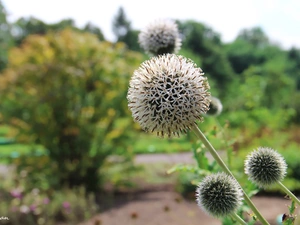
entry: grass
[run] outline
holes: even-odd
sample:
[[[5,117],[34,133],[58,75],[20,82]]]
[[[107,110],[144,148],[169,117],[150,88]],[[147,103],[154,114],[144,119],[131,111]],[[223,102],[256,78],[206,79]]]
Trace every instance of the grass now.
[[[9,138],[8,135],[10,131],[9,127],[5,125],[0,125],[0,162],[3,163],[7,163],[9,157],[10,158],[15,158],[21,155],[32,154],[43,154],[45,153],[45,149],[41,146],[37,145],[33,145],[18,143],[14,142],[13,138]]]
[[[16,143],[17,144],[1,145],[0,146],[0,163],[5,164],[9,163],[11,158],[16,158],[22,155],[41,155],[45,154],[45,151],[42,146],[36,146],[20,144]]]
[[[139,133],[139,134],[133,143],[132,142],[134,151],[136,154],[153,153],[172,153],[190,151],[192,147],[192,144],[185,135],[180,136],[182,137],[169,139],[165,138],[160,138],[155,135],[146,133]]]

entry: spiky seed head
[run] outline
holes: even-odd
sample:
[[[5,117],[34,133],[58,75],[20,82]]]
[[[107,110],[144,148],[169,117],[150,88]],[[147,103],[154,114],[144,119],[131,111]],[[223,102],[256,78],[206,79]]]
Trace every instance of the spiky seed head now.
[[[206,115],[211,116],[217,116],[221,114],[223,107],[223,106],[220,100],[217,98],[213,96],[210,96],[210,103],[209,110],[208,110]]]
[[[236,212],[239,207],[242,203],[243,195],[241,188],[237,181],[231,176],[222,172],[220,173],[214,174],[206,176],[203,180],[198,186],[196,190],[196,201],[200,208],[201,208],[206,212],[211,215],[215,217],[223,217],[235,212]]]
[[[181,41],[177,25],[174,21],[167,19],[157,19],[144,28],[140,33],[138,37],[138,41],[141,47],[151,56],[155,56],[168,53],[172,53],[176,54],[181,46]]]
[[[203,121],[202,115],[207,112],[209,104],[209,85],[201,69],[192,61],[184,57],[173,54],[165,54],[157,57],[153,57],[149,60],[145,61],[134,73],[130,81],[129,88],[127,96],[129,109],[131,110],[134,121],[138,122],[145,131],[155,132],[162,137],[166,136],[170,137],[175,135],[178,136],[181,132],[185,132],[189,130],[196,120]]]
[[[251,181],[255,183],[259,186],[263,188],[267,187],[279,181],[283,180],[286,174],[287,165],[283,157],[276,151],[271,148],[265,147],[259,147],[259,148],[250,153],[246,158],[245,163],[245,172],[248,176]]]

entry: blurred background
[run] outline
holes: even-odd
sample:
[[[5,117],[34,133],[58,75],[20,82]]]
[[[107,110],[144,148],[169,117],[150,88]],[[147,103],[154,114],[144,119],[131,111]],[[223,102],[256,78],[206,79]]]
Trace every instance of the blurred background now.
[[[264,209],[274,224],[277,216],[287,212],[289,203],[279,189],[275,187],[263,191],[251,186],[243,172],[244,159],[249,152],[261,145],[277,149],[288,162],[288,174],[283,182],[293,193],[300,194],[300,160],[299,156],[300,130],[300,46],[299,15],[300,5],[298,1],[194,1],[187,0],[183,2],[159,1],[144,2],[111,0],[107,3],[92,0],[74,1],[0,0],[0,216],[10,218],[1,220],[0,224],[119,224],[120,220],[125,224],[198,224],[200,218],[204,224],[222,224],[199,210],[194,199],[195,184],[202,179],[192,154],[196,149],[206,153],[192,133],[184,134],[180,138],[164,139],[146,133],[133,121],[127,106],[126,95],[130,77],[143,61],[149,58],[139,46],[138,34],[148,23],[158,18],[168,18],[176,20],[182,39],[182,47],[179,54],[192,59],[205,72],[211,87],[211,94],[222,101],[223,111],[219,116],[207,116],[199,126],[222,155],[241,183],[257,194],[255,201]],[[216,170],[215,165],[209,160],[201,162],[202,170]]]

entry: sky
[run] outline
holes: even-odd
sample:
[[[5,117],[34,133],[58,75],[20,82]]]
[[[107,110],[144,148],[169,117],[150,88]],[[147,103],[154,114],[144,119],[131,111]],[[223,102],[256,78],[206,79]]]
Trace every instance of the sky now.
[[[220,34],[223,42],[229,42],[233,41],[242,29],[248,29],[257,26],[261,27],[271,41],[281,45],[285,49],[291,48],[292,46],[300,48],[300,0],[192,0],[185,0],[181,1],[173,0],[110,0],[106,1],[98,0],[1,0],[8,14],[8,19],[11,23],[21,17],[26,17],[33,16],[47,23],[54,23],[69,18],[73,19],[78,27],[82,27],[89,21],[100,28],[107,40],[114,41],[114,36],[112,32],[112,22],[117,13],[119,7],[123,7],[129,21],[131,21],[132,28],[139,30],[157,18],[163,18],[183,20],[192,20],[203,23],[211,28],[216,32]]]

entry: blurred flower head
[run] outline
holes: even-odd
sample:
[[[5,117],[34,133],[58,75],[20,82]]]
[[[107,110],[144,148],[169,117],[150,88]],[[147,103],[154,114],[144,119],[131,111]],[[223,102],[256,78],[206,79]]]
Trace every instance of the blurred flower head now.
[[[40,193],[40,190],[37,188],[33,188],[35,189],[32,189],[31,193],[36,196]]]
[[[249,177],[250,180],[256,184],[261,187],[266,187],[275,183],[282,180],[286,176],[287,165],[284,159],[281,155],[271,148],[264,147],[260,147],[252,152],[246,157],[245,164],[245,172]]]
[[[198,187],[196,191],[196,200],[198,204],[204,211],[213,216],[218,217],[223,217],[235,212],[242,203],[242,198],[243,194],[239,184],[235,179],[228,175],[224,173],[216,173],[218,174],[213,174],[205,177]]]
[[[37,206],[35,204],[31,204],[33,205],[29,205],[31,206],[29,207],[30,211],[34,212],[36,210]]]
[[[10,193],[12,197],[20,199],[24,196],[22,196],[22,191],[19,189],[13,189]]]
[[[217,98],[213,96],[210,96],[210,100],[211,100],[210,102],[209,109],[206,114],[206,115],[211,116],[217,116],[221,114],[223,107],[223,106],[220,100]]]
[[[71,206],[69,202],[66,201],[62,203],[63,208],[67,210],[70,209],[70,205]]]
[[[166,19],[157,19],[151,23],[142,30],[138,36],[138,40],[140,45],[148,54],[156,56],[167,53],[177,53],[181,46],[181,40],[179,37],[179,33],[177,25],[174,21]]]
[[[43,204],[49,204],[50,203],[50,199],[46,197],[46,198],[43,199]]]
[[[197,67],[192,61],[182,56],[178,56],[173,54],[167,54],[153,57],[149,60],[145,61],[134,73],[131,79],[127,96],[129,109],[131,110],[134,120],[140,124],[145,131],[154,132],[163,137],[166,136],[170,137],[175,135],[179,136],[179,133],[188,131],[196,120],[203,120],[202,114],[207,112],[209,104],[209,85],[201,69]]]
[[[26,205],[22,205],[22,207],[21,205],[19,209],[21,213],[28,214],[30,212],[30,208]]]

